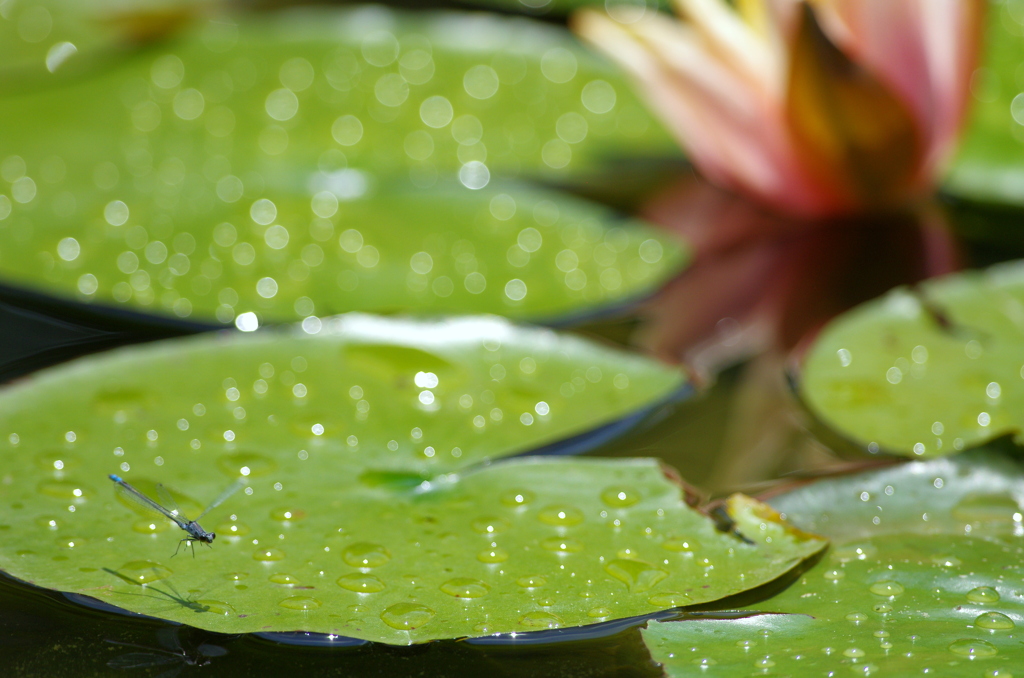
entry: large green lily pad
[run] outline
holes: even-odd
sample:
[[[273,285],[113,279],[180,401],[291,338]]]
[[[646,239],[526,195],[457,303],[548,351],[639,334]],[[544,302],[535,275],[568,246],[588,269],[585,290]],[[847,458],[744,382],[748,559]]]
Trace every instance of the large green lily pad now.
[[[964,141],[944,185],[946,191],[960,197],[978,201],[1024,205],[1024,98],[1019,67],[1024,58],[1024,11],[1015,0],[991,0],[989,10],[989,21],[983,44],[984,55],[981,67],[974,73],[971,84],[973,110],[969,118]]]
[[[183,203],[169,214],[148,197],[135,194],[110,202],[93,191],[82,193],[77,201],[86,221],[34,220],[34,205],[15,205],[7,230],[0,228],[0,281],[92,304],[132,309],[203,323],[233,323],[240,314],[255,312],[262,321],[282,322],[349,311],[496,313],[539,320],[563,320],[623,304],[649,294],[680,269],[686,258],[682,245],[637,221],[621,219],[603,207],[559,193],[499,182],[478,191],[454,182],[424,190],[403,181],[382,182],[351,168],[327,175],[317,172],[291,180],[298,185],[266,189],[260,198],[210,202],[196,215],[194,203]],[[22,237],[27,224],[32,237]]]
[[[1024,404],[1022,313],[1024,298],[1024,263],[1012,262],[983,271],[966,272],[926,282],[914,289],[898,288],[839,317],[826,327],[807,354],[800,377],[800,393],[811,410],[828,426],[870,450],[925,457],[949,454],[1009,434],[1020,437]]]
[[[133,56],[104,74],[56,88],[6,98],[0,110],[0,126],[19,131],[0,140],[0,281],[13,287],[204,323],[226,323],[251,310],[276,323],[352,310],[486,312],[544,321],[590,314],[649,294],[683,265],[682,245],[580,199],[493,180],[490,173],[572,172],[606,152],[645,146],[617,126],[639,107],[614,71],[552,27],[479,15],[439,14],[413,18],[381,8],[246,15],[237,25],[215,21]],[[555,151],[577,159],[562,166]]]
[[[0,562],[7,573],[41,586],[86,594],[127,609],[223,632],[306,630],[396,643],[577,625],[717,599],[775,579],[824,546],[825,541],[788,528],[768,508],[737,495],[729,510],[749,544],[683,503],[680,490],[654,461],[525,459],[490,466],[479,462],[535,447],[597,426],[663,399],[681,386],[681,375],[644,359],[543,330],[515,328],[500,320],[475,319],[430,323],[352,316],[330,323],[314,336],[276,332],[206,336],[123,350],[44,372],[0,394],[5,514]],[[106,475],[113,471],[157,499],[156,483],[165,483],[188,518],[240,475],[248,484],[202,521],[219,535],[211,551],[172,557],[181,533],[165,520],[133,513],[134,506],[118,502]]]
[[[517,453],[575,436],[671,398],[685,385],[682,373],[648,359],[547,330],[518,327],[491,316],[421,322],[350,313],[301,330],[209,335],[121,350],[48,371],[6,390],[2,398],[3,436],[45,456],[63,451],[92,456],[93,473],[120,468],[130,481],[129,467],[167,474],[169,478],[204,459],[208,494],[242,466],[281,468],[285,458],[299,469],[298,449],[336,456],[339,463],[365,469],[423,473],[427,478],[496,457]],[[253,463],[235,465],[232,459],[255,454]],[[214,465],[229,475],[206,476]],[[71,478],[86,482],[76,471]]]
[[[975,452],[951,458],[917,462],[842,478],[822,480],[771,501],[793,523],[828,534],[834,543],[822,560],[785,592],[750,609],[751,616],[741,620],[653,623],[642,634],[654,656],[672,676],[733,676],[739,671],[795,676],[844,675],[885,675],[1006,676],[1024,661],[1019,625],[1024,624],[1024,597],[1021,590],[1022,486],[1024,475],[1017,465],[997,455]]]
[[[414,15],[372,6],[352,9],[323,8],[244,14],[201,23],[97,76],[56,89],[5,97],[1,120],[18,126],[19,135],[4,137],[0,157],[22,156],[37,184],[55,183],[54,194],[95,184],[102,191],[134,190],[173,202],[191,180],[201,184],[212,200],[220,178],[238,175],[249,191],[259,192],[260,177],[283,164],[334,169],[350,165],[376,172],[412,172],[423,183],[437,173],[481,162],[493,171],[563,177],[590,169],[611,155],[640,156],[676,151],[670,137],[641,106],[621,72],[583,47],[564,29],[528,20],[477,13],[434,12]],[[480,168],[471,165],[467,181],[482,182]]]

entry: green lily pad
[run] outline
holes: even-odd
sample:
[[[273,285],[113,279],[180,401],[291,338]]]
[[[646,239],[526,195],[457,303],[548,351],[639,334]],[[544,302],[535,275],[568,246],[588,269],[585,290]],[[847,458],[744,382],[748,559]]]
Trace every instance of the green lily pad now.
[[[917,462],[843,478],[819,481],[773,500],[771,504],[796,524],[826,533],[834,540],[830,551],[796,583],[777,596],[748,610],[751,616],[736,620],[653,623],[643,633],[644,641],[670,676],[734,676],[739,670],[754,674],[802,676],[883,675],[1006,676],[1024,661],[1020,626],[1024,621],[1024,593],[1021,589],[1021,485],[1024,475],[1018,465],[991,453],[974,452],[951,458]]]
[[[320,8],[248,14],[211,21],[182,32],[152,51],[140,52],[101,75],[59,89],[6,97],[0,121],[18,125],[19,136],[2,140],[0,157],[22,156],[37,184],[52,183],[63,191],[91,186],[115,193],[130,188],[172,205],[190,182],[198,182],[214,200],[218,181],[237,174],[249,191],[259,192],[262,176],[284,165],[323,168],[357,167],[377,173],[411,173],[424,184],[437,173],[466,168],[466,183],[486,183],[486,172],[541,174],[557,178],[590,170],[610,156],[678,155],[668,134],[641,105],[621,72],[583,47],[564,29],[524,19],[448,12],[408,14],[375,6],[351,9]]]
[[[213,200],[197,215],[194,204],[182,204],[173,219],[147,196],[134,194],[109,202],[89,190],[76,198],[86,225],[55,220],[35,221],[33,205],[15,205],[8,229],[0,229],[0,280],[8,284],[101,306],[124,308],[210,324],[234,322],[238,315],[255,312],[263,322],[282,322],[349,311],[494,313],[549,321],[590,314],[646,296],[679,270],[687,257],[681,245],[638,221],[621,219],[605,208],[570,196],[514,184],[494,184],[476,192],[456,183],[427,189],[415,188],[404,181],[384,183],[351,168],[328,175],[317,172],[308,176],[308,186],[263,191],[259,199]],[[31,238],[22,238],[25,225],[31,228]]]
[[[963,143],[944,185],[946,191],[959,197],[978,201],[1019,205],[1024,203],[1024,98],[1021,94],[1022,84],[1018,65],[1024,60],[1024,15],[1018,3],[994,0],[990,3],[982,64],[972,77],[973,106]]]
[[[1011,433],[1019,440],[1024,409],[1024,382],[1021,378],[1024,350],[1021,340],[1020,310],[1024,297],[1024,263],[1012,262],[981,271],[967,272],[925,282],[915,289],[897,288],[882,297],[862,305],[833,321],[819,336],[806,356],[800,377],[800,393],[812,412],[831,428],[873,451],[924,457],[950,454]]]
[[[583,158],[641,142],[619,133],[616,120],[637,105],[613,70],[550,27],[492,17],[443,14],[414,18],[378,8],[246,16],[237,26],[214,22],[134,56],[105,74],[67,86],[9,98],[0,109],[0,123],[20,132],[0,139],[0,281],[16,288],[205,323],[228,323],[251,310],[273,323],[351,311],[489,312],[542,321],[590,314],[649,294],[686,261],[680,244],[605,209],[566,195],[492,181],[491,173],[553,169],[545,135]],[[404,93],[401,104],[379,90],[393,79]],[[478,91],[473,76],[494,77],[495,90]],[[579,123],[569,135],[564,119]]]
[[[202,336],[123,350],[49,370],[0,393],[5,482],[0,488],[5,513],[0,565],[7,573],[41,586],[88,595],[127,609],[223,632],[306,630],[397,643],[585,624],[725,597],[777,578],[826,545],[820,538],[790,529],[764,506],[738,495],[728,506],[747,543],[688,506],[656,461],[522,459],[489,466],[480,462],[562,439],[663,399],[681,386],[681,375],[649,361],[543,330],[517,329],[498,319],[473,319],[428,323],[350,315],[312,335],[272,332]],[[211,550],[172,558],[181,531],[116,499],[106,474],[116,472],[151,497],[164,482],[187,518],[242,474],[248,485],[204,518],[205,527],[219,534]]]
[[[40,449],[43,456],[74,450],[96,455],[94,474],[111,465],[130,480],[129,467],[174,474],[200,458],[227,474],[208,479],[210,492],[244,466],[270,473],[282,466],[281,454],[292,464],[300,447],[309,455],[334,454],[340,463],[361,470],[335,483],[357,483],[359,473],[369,470],[424,474],[425,479],[479,462],[565,440],[669,399],[685,387],[682,373],[648,359],[547,330],[516,327],[498,318],[472,317],[442,321],[417,321],[352,314],[324,320],[315,335],[300,330],[202,336],[121,350],[45,372],[4,392],[3,431],[21,449]],[[176,462],[169,461],[174,450],[185,455]]]

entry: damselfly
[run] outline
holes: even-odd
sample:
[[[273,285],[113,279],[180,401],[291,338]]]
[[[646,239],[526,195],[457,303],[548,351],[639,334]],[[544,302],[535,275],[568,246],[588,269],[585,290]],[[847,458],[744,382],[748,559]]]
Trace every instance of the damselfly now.
[[[176,555],[183,541],[187,546],[191,546],[195,557],[194,542],[210,545],[216,537],[215,533],[209,532],[202,528],[198,521],[240,489],[246,482],[244,478],[240,478],[223,492],[197,516],[191,520],[181,515],[176,503],[170,494],[162,484],[157,485],[157,492],[163,505],[147,496],[118,476],[112,474],[108,476],[116,485],[116,491],[123,497],[149,511],[154,512],[172,521],[188,535],[179,542],[174,555]]]

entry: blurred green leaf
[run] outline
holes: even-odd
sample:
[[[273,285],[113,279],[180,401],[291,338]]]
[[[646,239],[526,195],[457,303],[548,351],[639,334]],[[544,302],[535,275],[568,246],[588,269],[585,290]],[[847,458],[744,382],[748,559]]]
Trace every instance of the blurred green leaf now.
[[[551,26],[482,15],[432,14],[413,17],[378,8],[246,16],[238,25],[213,21],[131,58],[107,73],[62,88],[8,97],[0,109],[0,124],[19,131],[0,140],[0,262],[3,283],[62,297],[210,323],[225,323],[250,310],[275,323],[348,311],[492,312],[536,320],[565,320],[632,301],[650,293],[681,268],[686,258],[681,245],[611,211],[568,196],[500,182],[493,173],[569,173],[592,166],[607,151],[645,145],[629,118],[641,110],[614,71]],[[550,148],[577,158],[556,171]]]
[[[502,174],[540,174],[556,180],[591,168],[612,156],[679,155],[673,142],[633,94],[624,74],[580,45],[565,29],[525,19],[478,13],[439,12],[412,14],[371,6],[352,9],[311,8],[241,15],[232,19],[208,20],[114,66],[107,73],[58,90],[6,97],[3,122],[17,121],[21,134],[4,140],[3,155],[19,154],[36,176],[51,153],[63,158],[61,182],[92,181],[96,166],[109,161],[117,171],[100,172],[99,189],[112,192],[122,181],[176,193],[177,175],[206,179],[211,195],[217,180],[233,171],[263,173],[283,163],[314,168],[358,167],[377,173],[451,171],[475,160]],[[253,177],[248,190],[259,192],[261,183]],[[61,138],[53,138],[52,129],[62,129]]]
[[[1018,465],[990,453],[976,452],[952,458],[912,463],[846,477],[821,480],[772,500],[772,505],[799,526],[828,534],[834,543],[818,564],[782,594],[749,609],[749,618],[653,623],[642,634],[653,655],[670,676],[788,675],[792,677],[830,675],[894,675],[1005,676],[1024,661],[1019,627],[1024,620],[1019,559],[1011,555],[1021,552],[1021,483],[1024,477]]]
[[[49,219],[32,229],[32,238],[23,239],[20,227],[0,231],[0,278],[8,284],[92,304],[126,308],[207,323],[232,323],[239,314],[255,311],[263,321],[282,322],[349,311],[437,313],[490,312],[542,321],[564,320],[599,312],[645,297],[680,270],[688,257],[682,245],[636,220],[625,219],[600,206],[562,194],[497,182],[476,192],[454,182],[424,190],[401,182],[382,183],[357,170],[341,170],[328,176],[317,173],[294,179],[310,186],[264,191],[258,200],[212,201],[195,219],[167,220],[167,213],[143,195],[127,193],[104,206],[85,190],[79,203],[97,218],[73,225]],[[30,206],[17,205],[10,220],[23,226],[35,219]],[[102,214],[114,215],[115,226],[102,220]],[[187,218],[195,204],[180,206]]]
[[[654,460],[567,460],[532,458],[491,465],[480,463],[577,435],[663,401],[683,385],[680,373],[647,360],[544,330],[516,328],[494,318],[430,323],[348,315],[315,334],[272,332],[199,337],[127,349],[44,372],[0,394],[4,478],[0,498],[5,507],[0,563],[7,573],[37,585],[89,595],[127,609],[222,632],[306,630],[397,643],[586,624],[721,598],[775,579],[824,546],[825,541],[789,528],[764,506],[738,495],[729,501],[732,519],[749,544],[682,502],[681,491]],[[165,482],[188,517],[242,473],[249,485],[203,519],[204,527],[219,533],[212,550],[170,560],[181,531],[117,502],[106,475],[113,470],[148,494]]]
[[[149,42],[162,39],[199,16],[216,10],[217,3],[206,0],[90,0],[86,3],[75,0],[9,0],[0,7],[0,97],[14,92],[46,89],[110,66],[113,59],[125,57],[129,52]]]
[[[1024,264],[1018,261],[925,282],[915,289],[898,288],[843,315],[828,325],[810,348],[799,376],[799,392],[813,413],[842,436],[869,450],[909,456],[933,456],[950,454],[1008,434],[1020,437],[1024,407],[1024,382],[1021,378],[1024,350],[1021,338],[1021,311],[1024,300]]]
[[[974,72],[971,83],[973,109],[969,117],[964,140],[944,185],[946,191],[959,197],[976,201],[1024,205],[1024,97],[1020,94],[1024,86],[1020,66],[1024,59],[1024,10],[1017,0],[990,0],[989,21],[983,45],[984,52],[981,67]]]

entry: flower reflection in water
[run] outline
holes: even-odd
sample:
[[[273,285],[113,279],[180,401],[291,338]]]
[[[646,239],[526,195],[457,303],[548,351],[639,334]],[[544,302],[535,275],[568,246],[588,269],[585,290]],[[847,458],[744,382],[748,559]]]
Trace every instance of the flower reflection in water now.
[[[636,342],[664,360],[687,363],[698,378],[708,382],[722,369],[752,357],[740,370],[731,400],[724,439],[704,486],[717,489],[732,488],[797,469],[810,469],[835,462],[803,432],[805,423],[789,392],[783,372],[789,352],[810,338],[830,318],[899,284],[909,284],[959,268],[959,250],[937,204],[912,210],[809,221],[779,216],[697,178],[688,178],[651,201],[644,210],[644,216],[695,243],[695,264],[639,310],[643,323]]]

